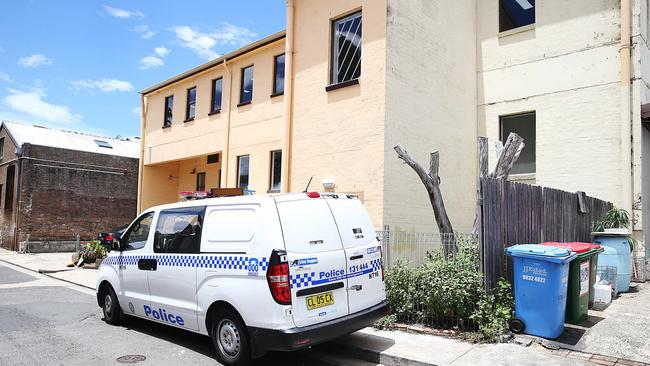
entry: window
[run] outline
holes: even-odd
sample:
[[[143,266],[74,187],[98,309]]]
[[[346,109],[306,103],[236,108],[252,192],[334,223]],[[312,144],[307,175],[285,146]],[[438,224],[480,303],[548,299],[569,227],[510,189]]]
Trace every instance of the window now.
[[[525,146],[517,160],[512,167],[511,174],[528,174],[535,173],[536,169],[536,116],[535,112],[504,116],[500,116],[500,138],[504,144],[511,132],[515,132],[524,139]]]
[[[212,80],[211,95],[211,114],[220,112],[221,108],[222,98],[222,78]]]
[[[165,103],[164,122],[163,127],[170,127],[172,124],[172,119],[173,113],[172,115],[173,105],[173,95],[172,95],[165,97]]]
[[[499,31],[502,32],[528,25],[535,23],[535,0],[500,0],[499,5]]]
[[[4,210],[13,210],[13,201],[15,173],[15,165],[12,164],[7,167],[6,175],[5,194],[5,201]]]
[[[111,148],[112,150],[112,147],[107,141],[99,140],[94,140],[94,141],[99,147],[106,148]]]
[[[4,151],[4,138],[0,138],[0,159],[4,158],[3,157]]]
[[[271,151],[271,161],[270,165],[271,170],[270,179],[270,192],[280,192],[281,188],[281,176],[282,154],[281,150]]]
[[[205,186],[206,174],[205,172],[199,172],[201,173],[197,173],[196,190],[197,191],[203,191],[205,190]]]
[[[244,155],[237,158],[238,162],[237,179],[237,187],[242,188],[245,190],[248,189],[249,177],[249,155]]]
[[[212,154],[207,156],[207,164],[219,163],[219,154]]]
[[[241,72],[240,98],[240,105],[249,104],[252,100],[253,90],[253,74],[254,70],[252,65],[242,69]]]
[[[332,42],[332,67],[331,84],[336,84],[358,79],[361,72],[361,42],[362,22],[361,11],[337,20],[333,21]]]
[[[193,87],[187,90],[186,120],[187,121],[193,120],[195,116],[196,93],[196,87]]]
[[[201,237],[201,231],[205,209],[204,205],[199,207],[189,207],[174,209],[164,210],[160,212],[154,237],[154,253],[199,253]]]
[[[273,95],[283,94],[284,90],[285,66],[285,56],[286,55],[282,54],[274,57],[274,76]]]
[[[127,230],[122,236],[120,240],[120,243],[124,251],[143,249],[148,239],[154,215],[153,211],[143,215],[132,225]]]

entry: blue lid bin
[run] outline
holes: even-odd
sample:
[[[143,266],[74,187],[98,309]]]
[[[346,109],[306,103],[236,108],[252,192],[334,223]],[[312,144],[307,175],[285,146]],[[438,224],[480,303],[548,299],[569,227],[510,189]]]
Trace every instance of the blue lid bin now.
[[[515,317],[511,323],[511,328],[515,333],[523,332],[527,334],[553,339],[558,338],[562,333],[564,328],[569,268],[569,264],[577,255],[568,249],[555,247],[529,244],[511,246],[505,250],[507,255],[512,257],[514,273]]]

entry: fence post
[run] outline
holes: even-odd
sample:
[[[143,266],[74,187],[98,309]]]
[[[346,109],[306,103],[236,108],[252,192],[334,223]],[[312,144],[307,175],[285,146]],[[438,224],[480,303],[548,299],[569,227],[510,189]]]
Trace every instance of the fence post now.
[[[388,269],[390,268],[390,254],[391,256],[390,249],[390,226],[388,225],[384,225],[384,233],[383,240],[385,244],[385,268]]]

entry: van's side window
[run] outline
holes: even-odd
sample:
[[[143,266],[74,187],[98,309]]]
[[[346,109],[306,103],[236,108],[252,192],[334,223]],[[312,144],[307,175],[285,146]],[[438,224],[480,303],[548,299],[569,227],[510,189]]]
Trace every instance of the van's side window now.
[[[138,221],[134,223],[122,237],[121,239],[121,243],[125,251],[141,249],[144,247],[148,238],[154,215],[154,212],[143,214]]]
[[[205,213],[205,206],[199,207],[190,207],[164,210],[160,212],[156,228],[154,239],[154,252],[159,253],[199,253],[203,220]]]

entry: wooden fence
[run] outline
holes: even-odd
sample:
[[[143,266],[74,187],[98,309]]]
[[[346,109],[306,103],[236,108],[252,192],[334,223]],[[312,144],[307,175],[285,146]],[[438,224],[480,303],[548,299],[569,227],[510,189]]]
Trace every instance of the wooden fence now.
[[[549,241],[571,242],[576,241],[590,242],[592,225],[607,211],[613,207],[611,203],[587,196],[582,192],[573,193],[545,187],[541,187],[484,177],[480,179],[479,210],[481,257],[481,265],[485,277],[486,289],[494,287],[499,277],[507,277],[509,271],[504,251],[508,247],[515,244],[538,243]]]

